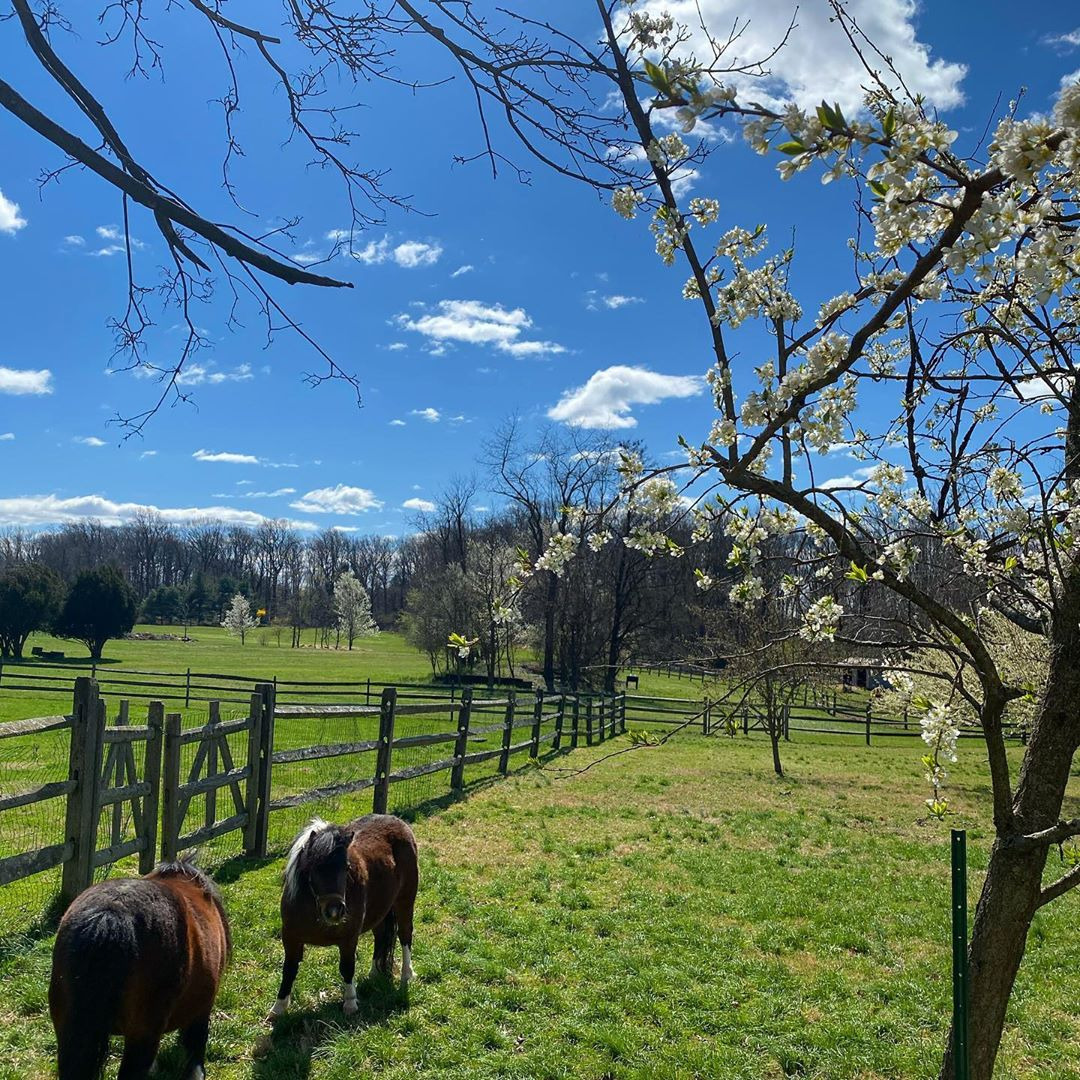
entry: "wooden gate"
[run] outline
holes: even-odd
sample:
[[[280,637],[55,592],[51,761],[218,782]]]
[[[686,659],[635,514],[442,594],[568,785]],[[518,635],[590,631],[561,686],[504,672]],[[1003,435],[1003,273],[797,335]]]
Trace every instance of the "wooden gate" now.
[[[165,717],[165,745],[162,794],[161,857],[166,860],[176,859],[182,851],[234,831],[243,830],[245,839],[244,848],[249,853],[255,849],[259,768],[259,732],[262,713],[262,697],[254,694],[247,716],[222,723],[220,716],[220,702],[209,702],[209,721],[200,727],[184,730],[179,712]],[[187,821],[192,802],[200,795],[204,797],[200,825]],[[229,735],[244,734],[242,759],[229,744]],[[183,746],[196,746],[190,765],[182,770]]]

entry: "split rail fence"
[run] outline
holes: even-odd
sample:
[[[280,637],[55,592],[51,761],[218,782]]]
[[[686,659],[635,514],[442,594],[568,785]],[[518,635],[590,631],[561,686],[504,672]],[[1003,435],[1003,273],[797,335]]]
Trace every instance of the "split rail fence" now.
[[[626,730],[627,706],[625,695],[585,697],[512,692],[501,698],[481,697],[468,687],[440,701],[420,700],[402,688],[383,687],[375,704],[292,704],[279,702],[273,683],[255,684],[243,708],[228,716],[222,702],[212,701],[196,723],[157,700],[147,703],[143,722],[133,722],[131,703],[125,699],[108,709],[96,680],[77,678],[69,714],[0,723],[0,937],[35,920],[57,904],[62,906],[117,864],[146,873],[158,858],[173,859],[190,848],[208,846],[214,860],[239,855],[263,856],[287,843],[309,814],[356,816],[356,797],[370,789],[373,812],[401,811],[463,792],[467,782],[506,775],[517,763],[610,738]]]

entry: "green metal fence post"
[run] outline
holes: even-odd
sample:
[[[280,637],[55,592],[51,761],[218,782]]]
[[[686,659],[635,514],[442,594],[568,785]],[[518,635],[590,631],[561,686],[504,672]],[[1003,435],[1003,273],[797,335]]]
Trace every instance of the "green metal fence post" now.
[[[953,956],[953,1042],[954,1080],[969,1080],[968,1043],[968,969],[967,946],[967,880],[966,831],[953,829],[951,835],[952,875],[952,934]]]

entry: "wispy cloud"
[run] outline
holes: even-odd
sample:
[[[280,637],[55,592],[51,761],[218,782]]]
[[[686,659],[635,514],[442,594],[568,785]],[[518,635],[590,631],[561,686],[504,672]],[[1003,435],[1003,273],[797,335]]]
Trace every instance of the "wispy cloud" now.
[[[253,379],[254,375],[250,364],[244,363],[228,370],[218,370],[213,363],[188,362],[177,378],[177,383],[184,386],[217,385],[227,382],[245,382]]]
[[[338,484],[339,485],[309,491],[289,506],[294,509],[309,513],[317,513],[355,515],[374,509],[381,509],[384,504],[368,489]]]
[[[403,509],[427,513],[436,510],[436,504],[428,500],[414,497],[406,500],[401,504]]]
[[[14,441],[16,437],[13,432],[6,432],[1,434],[0,435],[0,442],[7,441]]]
[[[72,438],[72,442],[89,447],[98,448],[106,445],[105,441],[95,436],[77,436]]]
[[[48,369],[14,369],[0,365],[0,394],[19,395],[46,395],[53,393],[52,372]]]
[[[255,465],[260,464],[260,458],[250,454],[224,451],[215,452],[199,449],[193,453],[192,457],[198,461],[212,463],[221,463]]]
[[[139,454],[140,459],[144,459],[154,457],[158,455],[158,450],[146,450]]]
[[[21,216],[20,205],[5,197],[2,191],[0,191],[0,233],[13,235],[28,224],[27,220]]]
[[[414,269],[433,266],[443,254],[443,247],[436,241],[427,242],[411,240],[393,244],[389,237],[370,241],[362,247],[349,247],[351,238],[348,230],[335,229],[326,234],[326,239],[337,246],[343,246],[347,255],[367,265],[378,265],[391,262],[404,269]],[[300,257],[294,257],[298,262]]]
[[[73,247],[84,247],[86,242],[83,236],[76,234],[72,234],[64,237],[64,244]]]
[[[444,300],[437,303],[434,310],[416,317],[403,314],[397,316],[396,323],[404,329],[421,334],[438,347],[448,342],[489,345],[515,356],[553,355],[566,352],[565,347],[554,342],[522,339],[522,333],[533,326],[532,320],[523,308],[506,309],[501,304],[489,304],[474,300]]]
[[[400,419],[393,419],[389,422],[389,426],[403,427],[406,426],[406,422]]]
[[[450,276],[452,278],[457,278],[474,271],[474,266],[470,264],[464,264],[452,272]]]
[[[1040,39],[1042,43],[1062,52],[1067,52],[1080,47],[1080,27],[1071,31],[1058,34],[1049,34]]]
[[[212,498],[235,499],[255,499],[278,498],[296,494],[296,489],[292,487],[283,487],[278,489],[270,491],[247,491],[236,493],[216,493],[211,496]]]
[[[436,423],[441,419],[441,415],[439,411],[431,407],[411,410],[410,414],[418,417],[430,423]]]
[[[632,406],[653,404],[671,398],[688,398],[701,394],[706,386],[703,377],[688,375],[666,375],[640,367],[617,365],[595,372],[585,384],[564,393],[557,404],[547,411],[548,417],[572,426],[593,429],[623,429],[635,427],[638,421],[631,413]]]

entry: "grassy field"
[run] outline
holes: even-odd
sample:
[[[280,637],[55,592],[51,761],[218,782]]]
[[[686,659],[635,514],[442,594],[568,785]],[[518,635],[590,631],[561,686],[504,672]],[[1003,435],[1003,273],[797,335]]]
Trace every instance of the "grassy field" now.
[[[388,633],[355,640],[353,650],[315,648],[307,634],[302,649],[289,648],[289,629],[261,628],[251,631],[243,645],[220,627],[190,627],[190,641],[150,641],[122,639],[108,642],[99,672],[107,677],[110,669],[119,669],[183,674],[186,670],[288,681],[361,681],[405,683],[431,681],[431,669],[426,656],[408,644],[400,634]],[[23,690],[4,692],[4,676],[0,675],[0,722],[63,711],[70,706],[70,695],[37,693]],[[16,678],[19,671],[32,674],[37,666],[30,655],[32,646],[66,653],[63,665],[69,677],[89,671],[90,661],[82,645],[36,633],[27,641],[25,665],[5,664],[3,670]],[[646,672],[640,676],[640,692],[699,700],[704,692],[701,681]],[[135,631],[182,635],[185,628],[174,626],[136,626]],[[42,667],[39,672],[53,674],[56,669]]]
[[[593,1080],[818,1077],[823,1080],[933,1077],[949,1011],[948,827],[924,819],[917,744],[892,740],[867,748],[851,740],[802,739],[787,749],[788,779],[772,777],[765,741],[684,736],[567,774],[627,743],[625,739],[564,756],[435,809],[415,822],[423,860],[414,961],[419,975],[407,998],[384,985],[363,985],[358,1017],[342,1017],[333,954],[311,951],[296,986],[295,1011],[270,1030],[261,1018],[274,997],[280,957],[275,943],[281,862],[230,861],[217,873],[234,923],[236,951],[211,1030],[212,1077],[342,1080],[373,1074],[391,1080],[537,1078]],[[1080,1078],[1080,948],[1072,931],[1080,907],[1074,895],[1039,914],[1016,991],[998,1072],[1001,1080]],[[49,940],[29,941],[0,961],[0,1076],[48,1077],[52,1037],[45,1001]],[[975,746],[965,746],[952,793],[957,823],[968,827],[975,891],[989,842],[987,780]],[[159,1076],[176,1076],[178,1056],[169,1052]]]

